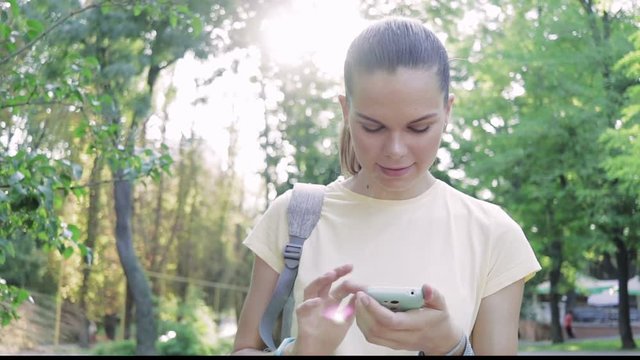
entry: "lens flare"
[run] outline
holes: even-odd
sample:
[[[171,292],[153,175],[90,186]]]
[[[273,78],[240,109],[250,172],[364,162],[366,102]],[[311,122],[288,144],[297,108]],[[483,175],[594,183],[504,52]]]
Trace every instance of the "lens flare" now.
[[[339,304],[337,305],[326,307],[323,313],[324,317],[333,321],[337,323],[344,323],[353,313],[354,309],[351,306]]]

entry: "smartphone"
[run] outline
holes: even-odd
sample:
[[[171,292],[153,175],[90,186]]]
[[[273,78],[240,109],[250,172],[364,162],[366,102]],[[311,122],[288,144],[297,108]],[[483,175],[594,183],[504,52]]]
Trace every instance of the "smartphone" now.
[[[369,287],[366,291],[367,294],[372,297],[382,305],[395,312],[421,308],[424,303],[424,301],[421,287]]]

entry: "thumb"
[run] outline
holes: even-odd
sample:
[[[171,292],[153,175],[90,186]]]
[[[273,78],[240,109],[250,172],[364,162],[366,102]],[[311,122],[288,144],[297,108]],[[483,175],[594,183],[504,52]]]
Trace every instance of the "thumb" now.
[[[426,284],[422,285],[422,290],[424,301],[425,307],[443,311],[447,310],[446,303],[444,296],[436,289]]]

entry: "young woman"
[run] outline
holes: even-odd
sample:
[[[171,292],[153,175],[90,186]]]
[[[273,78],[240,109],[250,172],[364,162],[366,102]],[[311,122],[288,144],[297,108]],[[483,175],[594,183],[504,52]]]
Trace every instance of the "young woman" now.
[[[327,185],[320,220],[305,244],[293,292],[297,304],[292,329],[295,339],[287,339],[275,355],[320,354],[350,355],[391,354],[461,355],[472,351],[476,354],[517,354],[519,318],[524,282],[541,268],[521,228],[499,206],[467,196],[434,177],[430,172],[450,117],[454,98],[449,92],[448,52],[434,34],[419,22],[403,18],[388,18],[370,25],[353,41],[348,51],[344,68],[346,95],[339,98],[344,118],[344,126],[341,141],[341,162],[347,178]],[[264,353],[265,346],[259,335],[259,324],[283,266],[282,250],[288,239],[286,208],[291,194],[287,192],[276,199],[244,242],[256,254],[250,289],[241,314],[234,346],[234,354]],[[393,313],[372,299],[364,290],[370,286],[421,286],[424,298],[423,308]],[[341,302],[345,310],[341,317],[327,315]]]

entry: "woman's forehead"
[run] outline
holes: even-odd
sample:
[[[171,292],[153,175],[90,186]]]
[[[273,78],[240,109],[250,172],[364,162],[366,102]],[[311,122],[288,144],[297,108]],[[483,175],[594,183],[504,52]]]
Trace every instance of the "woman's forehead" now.
[[[443,94],[440,88],[440,80],[436,72],[432,70],[400,68],[392,72],[381,70],[356,74],[354,78],[353,94],[350,94],[354,100],[360,99],[361,100],[372,98],[386,98],[392,96],[400,95],[411,98],[439,97],[441,98]]]

